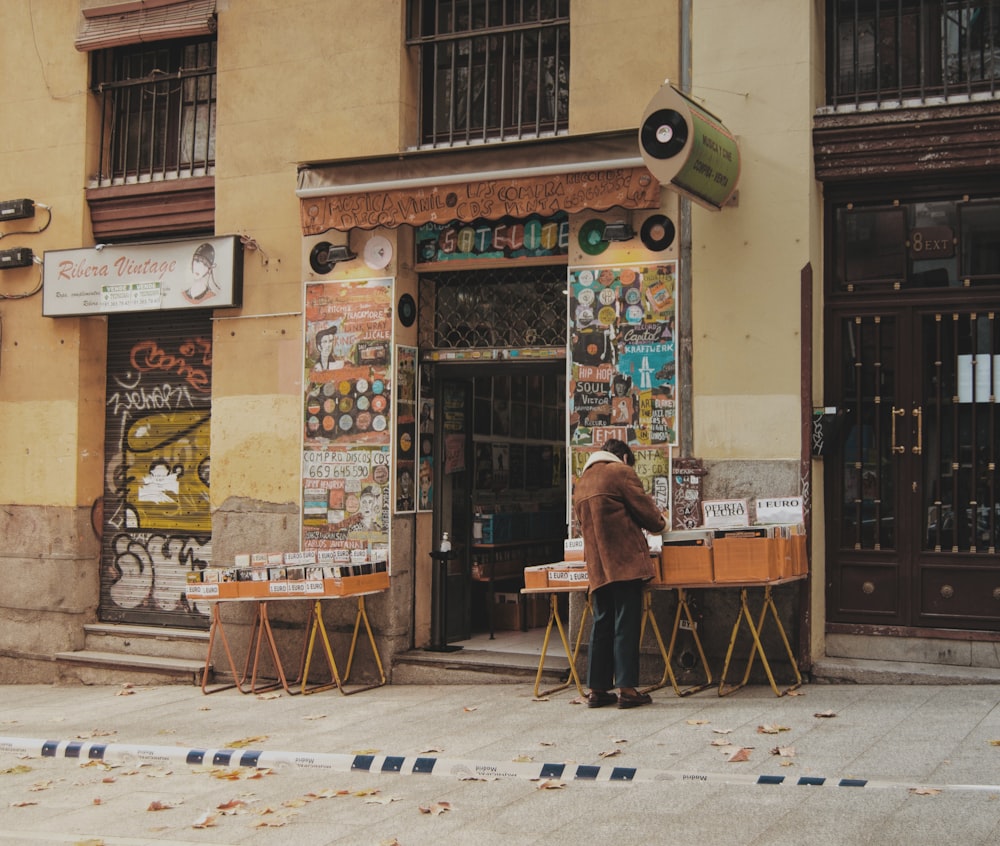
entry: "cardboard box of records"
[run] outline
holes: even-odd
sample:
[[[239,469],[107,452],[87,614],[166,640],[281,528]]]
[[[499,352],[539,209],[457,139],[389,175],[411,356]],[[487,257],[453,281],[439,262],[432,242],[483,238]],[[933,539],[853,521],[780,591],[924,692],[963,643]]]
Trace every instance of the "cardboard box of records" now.
[[[659,579],[654,583],[681,586],[711,583],[714,578],[712,532],[705,530],[665,531],[662,536],[662,546],[660,555]]]

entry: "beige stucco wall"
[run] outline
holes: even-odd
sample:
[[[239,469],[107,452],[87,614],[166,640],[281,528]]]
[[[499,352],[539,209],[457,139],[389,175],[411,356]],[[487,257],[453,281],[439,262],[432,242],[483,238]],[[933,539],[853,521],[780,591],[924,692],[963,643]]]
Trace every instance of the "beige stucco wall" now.
[[[694,3],[692,97],[719,116],[739,140],[742,166],[737,205],[715,213],[694,206],[692,255],[694,391],[694,453],[706,459],[799,459],[800,443],[800,273],[810,262],[818,279],[821,266],[820,209],[818,188],[812,177],[811,118],[816,106],[812,57],[815,32],[812,3],[750,4],[720,0]]]
[[[87,172],[85,138],[87,65],[85,57],[66,47],[75,35],[77,5],[74,0],[57,0],[44,4],[12,0],[4,8],[4,46],[0,53],[0,111],[4,116],[0,144],[0,183],[3,199],[28,198],[52,207],[52,223],[39,234],[13,234],[39,230],[49,217],[37,204],[35,217],[5,224],[0,248],[29,247],[39,259],[45,250],[78,244],[90,231],[82,189]],[[95,340],[99,345],[103,320],[52,320],[41,317],[41,292],[27,298],[2,300],[0,352],[0,488],[6,503],[70,506],[100,495],[102,438],[89,424],[96,385],[90,367]],[[40,265],[4,271],[0,276],[0,292],[6,297],[32,291],[40,284]]]

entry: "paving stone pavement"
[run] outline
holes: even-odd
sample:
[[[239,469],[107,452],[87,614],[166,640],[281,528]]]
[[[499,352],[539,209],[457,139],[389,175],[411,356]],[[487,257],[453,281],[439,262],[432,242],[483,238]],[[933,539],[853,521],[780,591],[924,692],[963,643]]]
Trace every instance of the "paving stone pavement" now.
[[[391,685],[345,697],[335,690],[303,696],[243,695],[233,689],[206,696],[197,687],[0,686],[0,845],[59,843],[117,846],[144,844],[294,844],[298,846],[463,844],[520,846],[608,842],[709,843],[718,846],[877,844],[881,846],[1000,843],[1000,685],[811,685],[779,699],[769,687],[749,687],[722,698],[710,689],[681,699],[668,688],[654,693],[654,704],[635,709],[587,709],[569,690],[535,701],[529,685]],[[41,755],[42,741],[55,741],[50,757]],[[258,756],[262,768],[239,765]],[[429,773],[412,772],[418,758]],[[102,745],[105,752],[91,758],[90,748]],[[207,751],[205,764],[190,763]]]

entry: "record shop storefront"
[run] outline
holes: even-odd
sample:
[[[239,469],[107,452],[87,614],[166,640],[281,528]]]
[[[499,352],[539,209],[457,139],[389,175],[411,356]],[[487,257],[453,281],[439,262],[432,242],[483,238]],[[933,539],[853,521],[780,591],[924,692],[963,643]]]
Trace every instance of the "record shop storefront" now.
[[[541,610],[518,606],[517,619],[497,601],[520,588],[523,566],[560,560],[568,528],[568,479],[574,460],[566,428],[573,412],[568,382],[574,343],[593,355],[595,374],[606,359],[607,331],[600,333],[602,308],[610,325],[625,312],[613,290],[587,292],[586,302],[570,297],[570,275],[582,268],[625,267],[676,263],[676,198],[643,166],[634,131],[517,143],[487,150],[420,151],[389,157],[301,165],[298,178],[303,244],[306,365],[303,454],[302,549],[386,545],[391,573],[413,566],[412,622],[414,647],[460,641],[475,633],[545,623]],[[343,504],[363,490],[377,494],[378,527],[361,534]],[[357,393],[357,378],[369,388],[372,377],[388,385],[385,423],[377,433],[368,418],[378,398]],[[634,413],[612,426],[610,395],[594,412],[609,411],[601,431],[586,429],[589,448],[624,433]],[[444,532],[450,535],[453,554],[444,575],[434,573],[432,557]],[[388,474],[351,479],[359,464],[388,466]],[[365,333],[358,314],[389,318],[379,331]],[[324,332],[334,335],[333,364],[322,364]],[[669,465],[670,442],[646,444]],[[639,412],[629,384],[618,403]],[[640,287],[636,282],[633,306],[641,326]],[[436,575],[446,583],[436,603],[432,586]],[[664,366],[656,376],[672,384],[674,368]],[[329,398],[338,404],[332,416],[322,412]],[[672,310],[673,290],[657,306]]]

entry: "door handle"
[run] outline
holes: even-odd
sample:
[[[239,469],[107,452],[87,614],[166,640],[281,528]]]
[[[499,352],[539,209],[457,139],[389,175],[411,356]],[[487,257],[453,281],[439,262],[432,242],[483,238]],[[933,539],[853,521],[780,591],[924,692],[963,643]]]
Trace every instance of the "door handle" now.
[[[905,414],[905,409],[893,407],[891,411],[891,453],[901,454],[905,452],[905,446],[900,445],[896,446],[896,418]]]
[[[918,455],[922,454],[922,407],[917,407],[912,409],[912,415],[917,419],[917,443],[911,448],[913,453]]]

